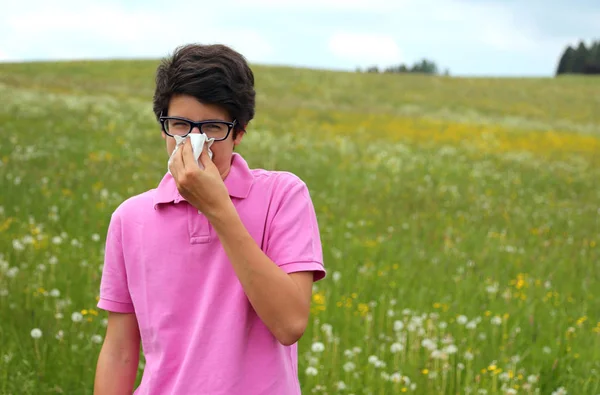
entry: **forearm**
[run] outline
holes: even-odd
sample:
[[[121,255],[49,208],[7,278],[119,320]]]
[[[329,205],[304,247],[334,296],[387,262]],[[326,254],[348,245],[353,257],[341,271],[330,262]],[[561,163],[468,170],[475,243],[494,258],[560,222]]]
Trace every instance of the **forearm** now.
[[[309,302],[303,298],[300,289],[293,279],[271,260],[260,248],[245,228],[232,204],[210,219],[213,226],[216,231],[237,276],[249,300],[257,314],[278,340],[283,344],[291,344],[296,342],[304,331],[310,308]]]
[[[94,389],[94,395],[111,395],[132,394],[134,388],[139,360],[139,352],[130,352],[124,353],[117,350],[113,350],[105,343],[102,348],[100,353],[96,370]]]

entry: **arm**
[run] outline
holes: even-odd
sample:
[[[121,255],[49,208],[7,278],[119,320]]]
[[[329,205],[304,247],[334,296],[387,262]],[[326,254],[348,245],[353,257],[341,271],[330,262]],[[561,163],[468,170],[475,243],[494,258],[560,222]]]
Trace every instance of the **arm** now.
[[[111,395],[132,394],[134,387],[138,369],[140,346],[140,336],[137,322],[135,314],[126,314],[109,312],[106,337],[99,356],[96,371],[94,389],[94,395]]]
[[[291,345],[298,341],[304,333],[309,318],[313,279],[313,273],[308,271],[287,274],[268,257],[259,247],[246,229],[238,215],[232,203],[217,216],[210,219],[216,231],[247,296],[257,314],[282,345]]]

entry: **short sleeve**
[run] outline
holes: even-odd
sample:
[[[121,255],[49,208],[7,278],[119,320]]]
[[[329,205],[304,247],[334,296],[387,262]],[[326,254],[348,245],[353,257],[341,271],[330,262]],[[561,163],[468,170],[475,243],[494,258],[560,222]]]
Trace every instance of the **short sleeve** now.
[[[121,223],[120,218],[115,212],[112,216],[108,229],[105,250],[105,254],[100,287],[100,296],[97,307],[104,310],[121,313],[134,313],[134,307],[129,293],[126,269],[121,238]]]
[[[265,254],[287,273],[303,271],[314,271],[314,282],[319,281],[326,276],[323,260],[322,248],[318,223],[314,207],[306,184],[299,179],[293,178],[295,181],[289,185],[281,186],[281,197],[271,210],[274,210],[267,225],[265,249]]]

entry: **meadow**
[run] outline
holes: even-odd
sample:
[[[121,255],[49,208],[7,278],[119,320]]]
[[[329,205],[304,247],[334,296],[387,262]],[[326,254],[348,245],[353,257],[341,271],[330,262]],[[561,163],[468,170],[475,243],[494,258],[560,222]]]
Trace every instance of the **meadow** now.
[[[314,286],[311,323],[300,343],[299,372],[304,394],[600,394],[600,90],[600,79],[571,77],[552,79],[505,79],[361,74],[261,66],[255,66],[258,100],[257,113],[239,150],[252,167],[293,171],[309,185],[319,220],[328,277]],[[155,60],[13,64],[0,64],[0,394],[91,394],[96,363],[106,325],[106,312],[96,309],[105,235],[112,211],[127,197],[155,187],[166,170],[166,151],[151,109]],[[141,359],[138,380],[145,368]]]

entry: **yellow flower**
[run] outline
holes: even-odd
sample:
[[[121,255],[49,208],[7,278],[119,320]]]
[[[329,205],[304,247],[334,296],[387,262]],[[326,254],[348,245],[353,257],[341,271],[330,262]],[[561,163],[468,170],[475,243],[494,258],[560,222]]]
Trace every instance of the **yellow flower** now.
[[[358,310],[361,315],[362,316],[364,317],[369,312],[369,308],[368,304],[363,303],[359,303],[361,304],[358,304]]]
[[[82,311],[81,309],[81,313],[82,315],[86,315],[88,314],[88,310],[87,309],[83,309]]]
[[[422,374],[427,375],[429,372],[429,370],[427,369],[423,369],[422,372]]]

